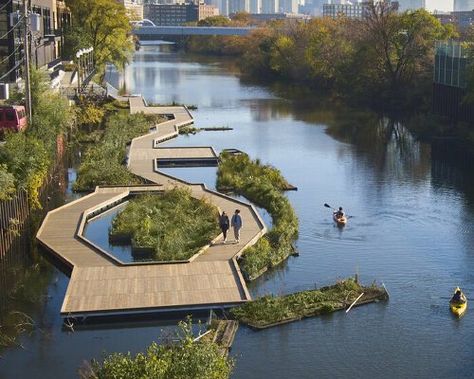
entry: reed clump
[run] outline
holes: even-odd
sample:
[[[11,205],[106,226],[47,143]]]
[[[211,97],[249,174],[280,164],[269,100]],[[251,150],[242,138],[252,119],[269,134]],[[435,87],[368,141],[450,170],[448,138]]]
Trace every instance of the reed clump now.
[[[247,280],[255,279],[268,269],[280,263],[294,252],[293,244],[298,237],[298,219],[294,210],[283,191],[291,186],[282,175],[279,170],[269,165],[262,165],[259,160],[252,160],[245,154],[233,155],[225,152],[220,155],[221,162],[217,174],[217,190],[231,190],[245,197],[258,206],[266,209],[271,215],[273,222],[273,228],[255,244],[245,250],[239,263],[242,270]]]
[[[79,191],[85,191],[92,190],[98,185],[127,185],[138,184],[142,182],[140,178],[131,173],[124,164],[127,156],[127,146],[133,138],[146,134],[159,120],[154,117],[148,117],[142,114],[135,114],[131,115],[125,112],[118,112],[110,116],[106,122],[103,134],[99,135],[100,140],[88,148],[82,159],[81,165],[78,170],[78,178],[74,185],[74,190]]]
[[[132,243],[132,249],[140,249],[150,252],[153,260],[164,261],[187,260],[195,254],[204,246],[210,243],[220,232],[218,225],[218,210],[207,201],[193,198],[189,189],[176,188],[159,195],[147,195],[139,196],[128,203],[124,210],[113,219],[111,228],[109,232],[111,240],[125,238]]]

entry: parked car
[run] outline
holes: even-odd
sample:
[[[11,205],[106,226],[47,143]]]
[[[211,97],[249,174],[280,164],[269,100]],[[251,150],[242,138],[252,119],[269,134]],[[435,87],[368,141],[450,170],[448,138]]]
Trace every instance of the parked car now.
[[[21,131],[27,127],[27,122],[26,111],[24,106],[0,106],[0,132],[3,133],[6,131],[10,131],[17,132]]]

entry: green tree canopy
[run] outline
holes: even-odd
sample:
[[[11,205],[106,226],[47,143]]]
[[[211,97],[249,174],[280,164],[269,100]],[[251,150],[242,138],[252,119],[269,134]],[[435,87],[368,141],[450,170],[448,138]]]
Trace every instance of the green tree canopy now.
[[[68,52],[72,55],[81,48],[87,48],[92,46],[94,50],[96,65],[102,67],[108,62],[115,64],[117,67],[121,67],[128,62],[133,46],[130,36],[131,28],[125,7],[114,0],[67,0],[66,2],[72,13],[73,25],[67,33]]]
[[[199,21],[197,24],[199,26],[211,27],[214,26],[228,26],[230,25],[230,21],[228,17],[220,15],[216,16],[211,16]]]

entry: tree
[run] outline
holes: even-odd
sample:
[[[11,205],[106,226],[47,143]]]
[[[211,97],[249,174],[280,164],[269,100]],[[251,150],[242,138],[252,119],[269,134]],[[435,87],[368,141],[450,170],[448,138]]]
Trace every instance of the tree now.
[[[133,44],[130,37],[131,28],[125,7],[114,0],[67,0],[67,4],[71,11],[74,24],[68,31],[68,36],[69,50],[72,54],[82,48],[93,47],[96,64],[100,69],[108,62],[115,64],[119,68],[123,67],[128,61],[133,49]]]
[[[198,21],[197,25],[200,26],[208,27],[217,26],[228,26],[230,25],[230,21],[228,17],[220,15],[216,16],[214,16],[208,17],[202,20]]]
[[[389,4],[380,2],[370,5],[366,19],[362,21],[364,48],[368,48],[372,54],[370,61],[364,62],[378,69],[378,78],[383,80],[392,93],[397,93],[404,86],[412,83],[417,77],[430,74],[432,70],[435,40],[450,38],[455,35],[453,26],[445,26],[436,18],[424,10],[408,11],[401,14],[394,13]]]

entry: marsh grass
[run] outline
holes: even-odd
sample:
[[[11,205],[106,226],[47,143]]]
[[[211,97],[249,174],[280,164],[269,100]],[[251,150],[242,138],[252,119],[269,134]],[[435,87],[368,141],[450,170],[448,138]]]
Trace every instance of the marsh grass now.
[[[95,360],[82,366],[79,373],[80,378],[84,379],[121,378],[125,379],[146,378],[164,379],[199,378],[225,379],[230,377],[234,364],[233,360],[224,356],[216,343],[203,339],[195,342],[191,322],[188,318],[188,322],[180,322],[177,337],[178,341],[159,344],[153,342],[144,353],[131,354],[115,353],[105,356],[101,362]]]
[[[142,195],[130,201],[122,212],[113,219],[110,234],[112,240],[117,236],[127,236],[132,244],[132,248],[149,250],[152,254],[154,260],[161,261],[186,260],[194,255],[220,233],[218,225],[218,213],[216,208],[205,200],[198,200],[192,197],[189,189],[176,188],[159,195]]]
[[[159,120],[155,117],[148,117],[142,114],[137,114],[131,115],[125,112],[118,112],[110,115],[105,125],[105,130],[101,133],[97,134],[98,141],[92,145],[87,149],[80,166],[78,170],[78,178],[74,185],[74,190],[79,191],[93,190],[98,185],[129,185],[142,183],[142,179],[132,174],[124,164],[126,159],[127,152],[126,148],[128,143],[134,138],[148,133],[151,127]]]
[[[369,298],[373,299],[386,297],[386,292],[374,284],[368,287],[362,286],[352,278],[348,278],[339,282],[334,285],[314,290],[304,291],[284,296],[267,295],[253,301],[248,302],[241,306],[231,310],[232,315],[241,322],[257,328],[265,328],[273,325],[307,317],[330,313],[344,308],[349,305],[364,291],[364,296],[361,301],[365,298]]]
[[[255,279],[268,269],[278,264],[288,257],[293,251],[293,244],[298,236],[298,220],[295,212],[283,191],[290,186],[278,169],[268,165],[262,165],[259,160],[252,160],[245,154],[233,155],[223,152],[220,157],[221,161],[218,170],[216,188],[221,189],[230,189],[248,199],[258,206],[266,209],[271,215],[273,222],[273,228],[255,244],[245,250],[239,263],[247,280]]]

